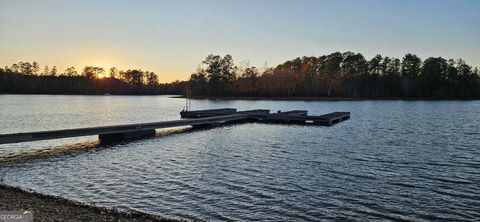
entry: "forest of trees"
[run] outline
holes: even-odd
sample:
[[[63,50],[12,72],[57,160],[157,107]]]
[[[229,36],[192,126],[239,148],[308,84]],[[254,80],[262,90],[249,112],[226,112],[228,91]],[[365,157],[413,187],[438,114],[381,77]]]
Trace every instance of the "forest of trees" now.
[[[262,97],[321,97],[344,98],[370,98],[374,99],[389,98],[460,99],[480,99],[480,78],[478,68],[473,68],[462,60],[449,60],[439,57],[431,57],[424,60],[413,54],[407,54],[401,59],[377,55],[368,61],[361,53],[337,52],[319,57],[302,57],[287,61],[273,68],[264,67],[260,69],[247,65],[235,65],[231,56],[208,55],[196,72],[191,75],[189,81],[176,81],[171,83],[159,84],[158,76],[152,72],[133,69],[124,71],[111,68],[106,72],[103,67],[86,66],[78,73],[73,66],[60,73],[54,65],[51,69],[46,65],[41,72],[38,63],[21,62],[0,69],[0,93],[61,94],[184,94],[187,89],[191,89],[193,95],[219,97],[223,96]]]
[[[415,98],[442,99],[455,98],[480,99],[480,81],[479,70],[468,65],[462,60],[449,60],[439,57],[430,57],[423,61],[417,56],[413,54],[407,54],[401,59],[377,55],[368,61],[361,53],[344,52],[346,53],[335,52],[331,54],[318,57],[301,57],[283,63],[274,68],[264,68],[260,70],[252,66],[241,67],[235,66],[231,56],[209,55],[203,62],[204,66],[191,75],[189,83],[193,95],[226,96],[303,97],[370,98]]]
[[[20,62],[9,67],[0,68],[0,93],[42,94],[143,94],[181,94],[186,86],[186,82],[176,82],[168,84],[159,84],[158,75],[153,72],[131,69],[125,71],[116,69],[115,67],[109,68],[108,73],[102,67],[88,66],[84,67],[81,72],[77,72],[74,67],[69,67],[65,71],[60,73],[54,65],[51,69],[46,65],[41,72],[37,62]]]

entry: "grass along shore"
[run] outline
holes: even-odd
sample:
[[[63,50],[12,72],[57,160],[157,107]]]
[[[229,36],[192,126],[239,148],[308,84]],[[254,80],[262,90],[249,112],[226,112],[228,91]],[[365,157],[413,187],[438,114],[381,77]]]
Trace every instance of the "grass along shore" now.
[[[168,219],[153,215],[141,212],[129,210],[120,210],[94,206],[66,199],[60,197],[52,196],[24,190],[18,188],[0,184],[0,211],[9,211],[26,210],[32,212],[34,221],[125,221],[134,222],[138,221],[165,222],[173,222],[179,220]]]

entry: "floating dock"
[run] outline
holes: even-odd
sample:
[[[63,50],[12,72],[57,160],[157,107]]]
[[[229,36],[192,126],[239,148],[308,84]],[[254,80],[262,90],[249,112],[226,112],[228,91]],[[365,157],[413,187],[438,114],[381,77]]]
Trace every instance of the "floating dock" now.
[[[188,111],[182,111],[180,114],[182,118],[200,118],[216,116],[239,114],[248,114],[249,118],[248,119],[256,122],[277,123],[294,124],[315,125],[330,126],[337,123],[350,119],[350,112],[334,112],[323,115],[318,116],[308,115],[308,110],[295,110],[283,112],[278,110],[276,113],[270,113],[270,110],[262,109],[242,111],[238,111],[232,108],[227,109],[202,110]]]
[[[168,121],[132,124],[106,126],[57,130],[7,134],[0,134],[0,144],[14,143],[65,138],[87,136],[98,135],[101,142],[117,142],[123,140],[129,140],[155,136],[155,130],[157,129],[187,126],[201,127],[204,126],[212,126],[224,124],[244,122],[261,122],[270,123],[293,124],[318,125],[329,126],[350,118],[350,112],[336,112],[318,116],[310,116],[306,110],[297,110],[282,112],[270,113],[270,110],[262,109],[240,111],[230,108],[224,109],[212,109],[206,110],[184,111],[180,112],[181,117],[186,119]]]

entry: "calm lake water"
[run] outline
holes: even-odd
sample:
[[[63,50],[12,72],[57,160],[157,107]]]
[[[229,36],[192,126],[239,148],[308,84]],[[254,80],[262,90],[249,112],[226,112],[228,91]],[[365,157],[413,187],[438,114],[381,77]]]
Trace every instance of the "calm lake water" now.
[[[3,183],[97,205],[134,209],[171,218],[219,220],[225,221],[240,220],[306,221],[325,220],[466,220],[479,221],[480,214],[480,101],[349,101],[327,102],[292,101],[229,101],[195,100],[191,103],[194,109],[230,107],[241,109],[267,108],[273,110],[307,109],[310,114],[322,114],[333,111],[352,111],[351,119],[331,127],[260,124],[254,123],[227,126],[204,130],[171,130],[155,138],[102,147],[89,152],[66,156],[35,160],[2,166],[0,170]],[[0,133],[5,133],[178,119],[185,100],[158,96],[66,96],[0,95]],[[60,147],[76,146],[97,141],[96,136],[70,139],[0,145],[0,155]]]

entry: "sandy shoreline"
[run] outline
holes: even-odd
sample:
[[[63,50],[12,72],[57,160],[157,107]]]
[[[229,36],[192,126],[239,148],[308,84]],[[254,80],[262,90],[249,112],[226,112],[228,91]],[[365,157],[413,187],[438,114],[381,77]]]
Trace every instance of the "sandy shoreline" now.
[[[168,219],[146,213],[135,211],[126,211],[94,206],[58,197],[23,190],[19,188],[4,185],[0,184],[0,210],[4,211],[17,210],[27,210],[33,213],[34,221],[155,221],[170,222],[177,221],[179,220]]]

